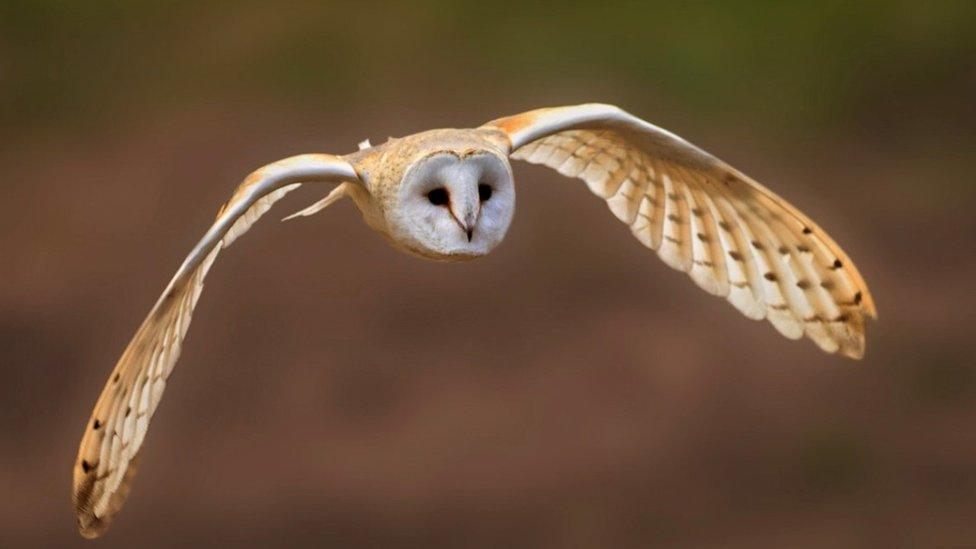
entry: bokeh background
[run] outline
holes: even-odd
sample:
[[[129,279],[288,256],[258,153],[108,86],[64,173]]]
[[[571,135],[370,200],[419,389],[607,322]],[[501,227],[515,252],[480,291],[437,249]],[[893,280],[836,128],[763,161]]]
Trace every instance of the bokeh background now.
[[[72,463],[91,406],[119,354],[170,276],[244,173],[270,161],[299,152],[350,152],[363,137],[377,141],[433,127],[467,127],[530,108],[592,101],[611,102],[698,143],[778,191],[819,221],[857,261],[877,300],[881,321],[870,325],[867,357],[858,363],[822,353],[809,342],[791,342],[702,292],[639,245],[582,184],[539,167],[517,165],[518,211],[507,242],[488,258],[468,264],[434,264],[395,253],[363,224],[348,201],[304,221],[275,222],[323,195],[319,186],[295,192],[217,262],[146,448],[130,503],[99,546],[574,547],[932,547],[976,545],[976,371],[973,150],[976,146],[976,8],[972,2],[559,3],[91,2],[5,0],[0,7],[0,320],[0,547],[81,546],[68,497]]]

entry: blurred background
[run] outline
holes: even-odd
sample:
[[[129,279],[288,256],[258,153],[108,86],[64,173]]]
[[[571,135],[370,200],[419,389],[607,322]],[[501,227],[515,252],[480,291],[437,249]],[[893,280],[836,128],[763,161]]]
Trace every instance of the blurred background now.
[[[638,244],[584,185],[537,166],[517,165],[518,211],[507,241],[489,257],[469,264],[435,264],[396,253],[364,225],[349,201],[303,221],[276,221],[322,196],[325,189],[314,185],[293,193],[218,261],[147,444],[131,499],[100,547],[230,545],[569,547],[940,547],[976,545],[976,375],[973,151],[976,143],[976,6],[971,2],[560,3],[168,2],[5,0],[0,8],[0,282],[0,453],[0,547],[81,546],[69,500],[72,466],[80,435],[105,378],[166,282],[244,174],[270,161],[301,152],[347,153],[366,137],[376,142],[434,127],[473,127],[489,119],[538,107],[594,101],[614,103],[711,151],[785,196],[825,227],[857,262],[877,301],[881,321],[869,325],[867,357],[859,363],[822,353],[809,341],[791,342],[701,291]]]

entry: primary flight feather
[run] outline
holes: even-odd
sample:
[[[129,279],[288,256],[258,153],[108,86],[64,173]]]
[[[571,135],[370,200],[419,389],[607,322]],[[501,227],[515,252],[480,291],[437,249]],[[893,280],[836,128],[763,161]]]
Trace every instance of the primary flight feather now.
[[[177,359],[206,275],[218,253],[251,227],[277,200],[303,183],[325,182],[337,185],[325,199],[294,215],[310,215],[347,196],[353,200],[367,223],[398,249],[432,260],[461,261],[484,256],[503,240],[514,213],[515,188],[509,157],[547,166],[567,176],[582,179],[641,243],[653,250],[669,266],[687,273],[699,287],[724,298],[750,319],[767,319],[783,335],[796,340],[805,335],[825,351],[860,359],[864,353],[864,319],[877,316],[871,293],[851,260],[821,228],[785,200],[722,161],[677,136],[609,105],[586,105],[541,109],[495,120],[474,129],[433,130],[395,139],[344,156],[306,154],[271,163],[248,176],[218,213],[217,219],[185,260],[121,356],[97,402],[83,436],[74,468],[73,499],[82,536],[95,537],[103,533],[126,500],[147,429]]]

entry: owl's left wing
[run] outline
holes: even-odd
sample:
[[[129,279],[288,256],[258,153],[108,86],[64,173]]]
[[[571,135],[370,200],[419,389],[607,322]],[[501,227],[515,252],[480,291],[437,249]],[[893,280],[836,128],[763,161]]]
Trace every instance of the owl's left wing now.
[[[671,267],[686,272],[701,288],[726,299],[746,316],[756,320],[767,318],[781,334],[794,340],[806,335],[825,351],[855,358],[863,357],[865,315],[876,319],[876,310],[868,288],[851,260],[827,233],[791,204],[719,159],[675,135],[609,105],[591,104],[577,106],[541,109],[495,120],[481,127],[486,130],[501,130],[509,140],[511,157],[550,167],[567,176],[583,179],[593,193],[605,199],[614,215],[629,226],[637,240],[653,250]]]

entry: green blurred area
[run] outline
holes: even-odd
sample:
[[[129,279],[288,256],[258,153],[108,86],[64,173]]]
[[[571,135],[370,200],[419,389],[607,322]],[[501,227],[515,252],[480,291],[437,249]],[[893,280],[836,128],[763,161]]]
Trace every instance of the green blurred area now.
[[[258,95],[312,106],[325,100],[379,99],[396,88],[423,89],[437,97],[463,97],[474,102],[496,94],[517,95],[576,82],[598,82],[601,87],[626,90],[615,99],[629,104],[650,96],[665,97],[682,109],[733,122],[747,118],[786,131],[800,126],[831,125],[842,119],[854,123],[880,110],[913,110],[931,98],[944,102],[931,116],[957,117],[956,109],[969,108],[976,51],[976,4],[970,1],[936,2],[833,1],[528,3],[518,2],[414,2],[410,3],[314,2],[141,2],[9,0],[0,7],[0,100],[3,124],[24,126],[41,120],[54,125],[105,118],[121,105],[143,108]]]

